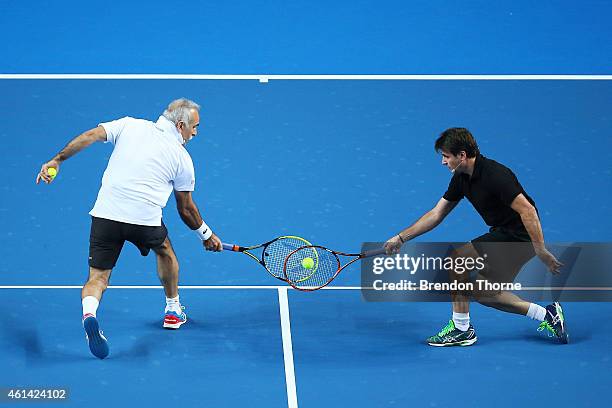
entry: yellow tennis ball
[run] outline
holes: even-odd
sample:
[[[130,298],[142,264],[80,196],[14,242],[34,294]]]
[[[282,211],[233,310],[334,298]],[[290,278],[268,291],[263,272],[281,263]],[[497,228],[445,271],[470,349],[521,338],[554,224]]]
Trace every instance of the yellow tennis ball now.
[[[48,174],[52,179],[56,177],[57,173],[57,172],[56,168],[51,167],[47,169],[47,172]]]
[[[311,257],[307,257],[303,259],[301,263],[304,268],[307,269],[312,269],[314,266],[314,261]]]

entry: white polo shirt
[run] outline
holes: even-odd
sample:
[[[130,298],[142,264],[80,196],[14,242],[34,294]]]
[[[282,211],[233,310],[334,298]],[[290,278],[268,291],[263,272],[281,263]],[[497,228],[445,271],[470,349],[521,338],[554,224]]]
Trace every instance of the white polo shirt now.
[[[102,183],[95,205],[90,212],[91,216],[132,224],[151,226],[161,226],[162,212],[173,189],[177,191],[193,191],[195,186],[195,173],[192,159],[183,145],[183,139],[173,123],[161,115],[156,123],[149,121],[127,117],[101,124],[107,133],[107,142],[114,143],[114,148],[103,176]]]

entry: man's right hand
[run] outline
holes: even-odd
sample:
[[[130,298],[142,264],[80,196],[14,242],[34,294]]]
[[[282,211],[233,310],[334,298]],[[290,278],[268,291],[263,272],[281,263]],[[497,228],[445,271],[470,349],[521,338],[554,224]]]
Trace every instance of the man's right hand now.
[[[221,240],[213,233],[210,238],[202,242],[206,250],[211,251],[216,251],[214,252],[222,251],[223,249]]]
[[[36,178],[36,184],[39,184],[40,181],[44,181],[47,184],[51,183],[54,180],[55,176],[52,177],[48,172],[49,168],[56,168],[56,174],[59,173],[59,169],[60,165],[59,161],[53,159],[43,164]]]

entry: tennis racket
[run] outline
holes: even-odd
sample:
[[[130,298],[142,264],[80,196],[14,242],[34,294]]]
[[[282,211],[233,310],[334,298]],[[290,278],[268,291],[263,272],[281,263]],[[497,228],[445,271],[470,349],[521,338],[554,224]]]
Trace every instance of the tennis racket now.
[[[350,254],[331,250],[322,246],[312,245],[307,245],[296,249],[289,254],[286,258],[283,267],[283,277],[286,282],[290,284],[293,288],[304,291],[312,291],[320,289],[326,286],[334,280],[341,271],[353,263],[359,260],[383,254],[387,251],[383,248],[376,249],[356,254]],[[339,256],[354,257],[342,266]]]
[[[258,245],[245,247],[226,243],[222,243],[224,251],[225,250],[243,253],[253,259],[261,265],[275,278],[285,281],[283,274],[283,269],[284,261],[290,253],[303,246],[312,244],[303,238],[296,236],[282,236]],[[261,253],[259,256],[252,251],[261,249]]]

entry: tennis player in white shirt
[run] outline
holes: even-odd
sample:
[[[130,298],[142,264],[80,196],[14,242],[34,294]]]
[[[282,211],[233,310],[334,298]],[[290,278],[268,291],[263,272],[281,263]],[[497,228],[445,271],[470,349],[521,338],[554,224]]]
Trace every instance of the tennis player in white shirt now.
[[[83,323],[91,353],[102,360],[109,354],[108,342],[100,329],[96,314],[101,299],[125,241],[132,242],[145,257],[152,249],[156,254],[158,276],[165,290],[166,302],[163,328],[177,329],[188,320],[179,299],[178,288],[179,265],[162,218],[162,212],[173,190],[177,203],[177,208],[182,219],[187,226],[194,230],[207,250],[222,251],[222,243],[203,220],[192,196],[195,185],[195,173],[192,160],[184,145],[197,135],[200,105],[183,98],[172,101],[156,122],[127,117],[104,123],[76,137],[54,157],[43,165],[35,182],[51,183],[55,177],[48,173],[51,167],[58,173],[62,162],[97,141],[113,143],[114,148],[103,176],[96,203],[90,213],[92,217],[89,252],[89,278],[82,291]]]

